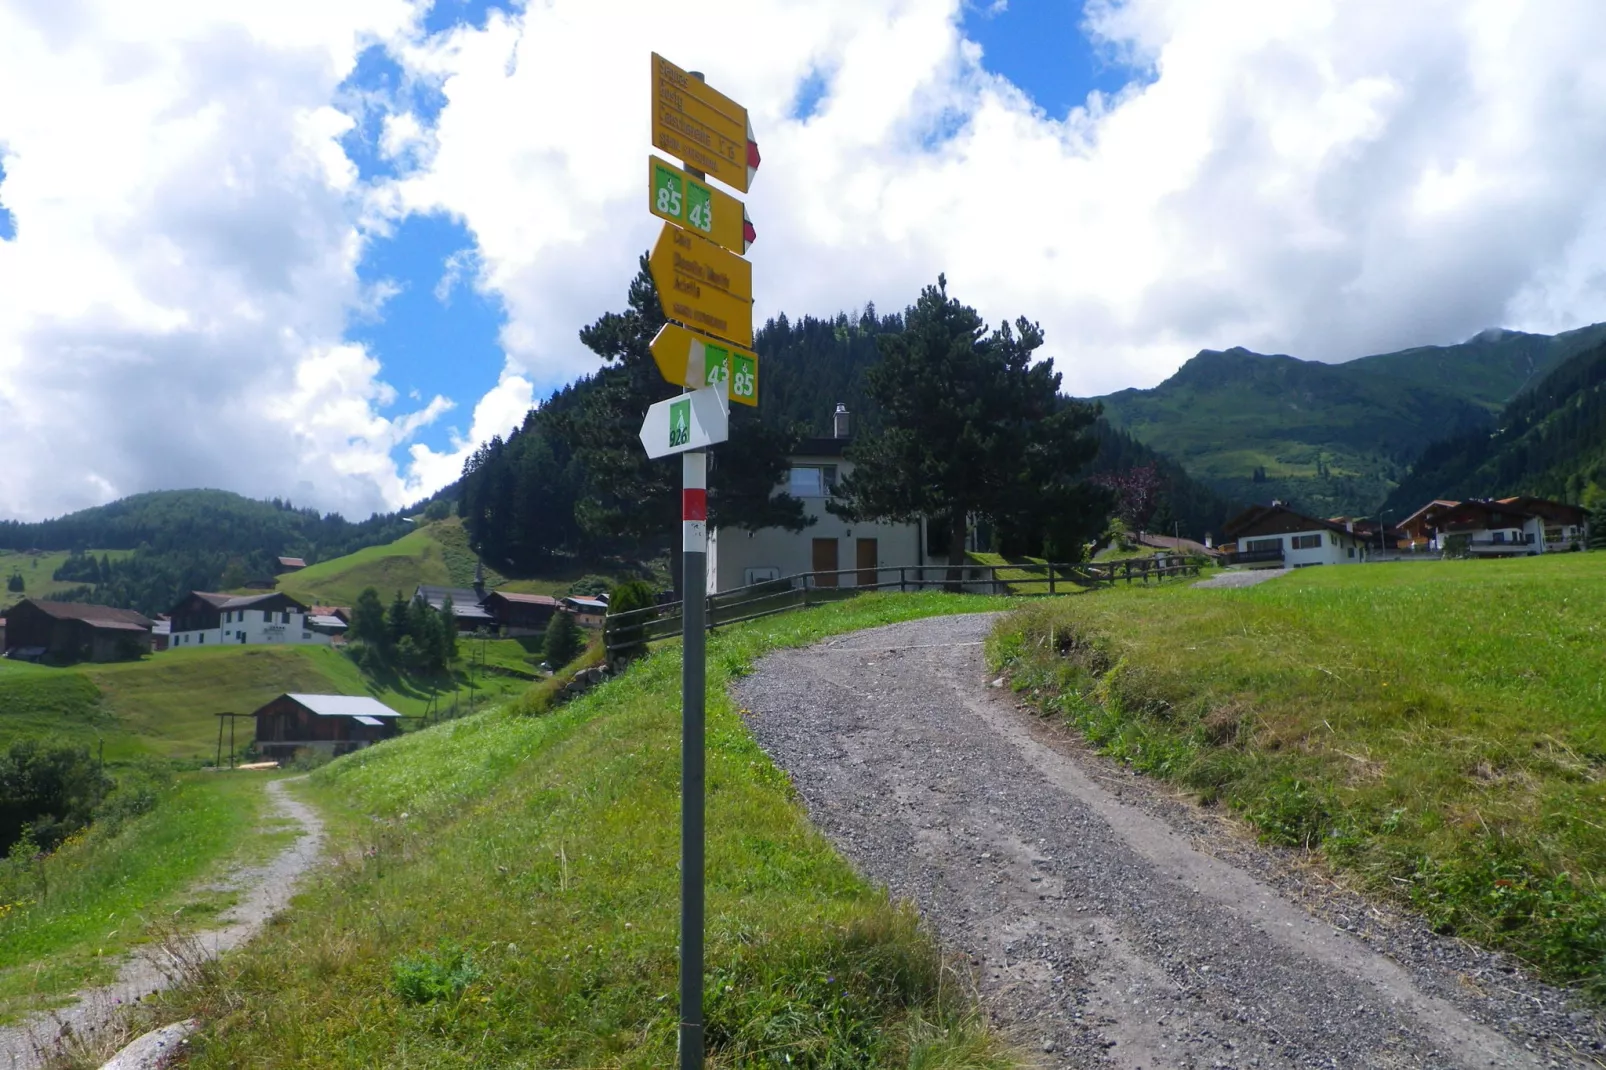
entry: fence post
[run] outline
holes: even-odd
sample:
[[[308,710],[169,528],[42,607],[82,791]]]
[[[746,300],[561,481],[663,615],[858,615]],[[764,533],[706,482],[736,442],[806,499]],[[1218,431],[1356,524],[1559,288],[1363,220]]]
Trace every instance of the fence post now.
[[[907,593],[906,570],[904,567],[900,567],[900,593]]]
[[[1051,563],[1046,566],[1048,573],[1049,592],[1051,596],[1056,593],[1055,578],[1055,570],[1053,564]]]

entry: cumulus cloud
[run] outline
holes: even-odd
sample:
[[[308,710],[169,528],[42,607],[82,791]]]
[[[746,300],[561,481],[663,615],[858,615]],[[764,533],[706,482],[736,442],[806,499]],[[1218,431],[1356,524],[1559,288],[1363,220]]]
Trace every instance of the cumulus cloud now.
[[[262,496],[296,490],[298,500],[357,513],[388,506],[406,491],[389,453],[448,406],[439,398],[415,412],[384,415],[396,401],[376,358],[342,337],[352,316],[381,314],[386,287],[363,290],[357,279],[361,188],[339,141],[353,120],[330,104],[365,40],[406,30],[415,12],[401,0],[352,0],[339,6],[298,0],[268,4],[61,4],[27,0],[0,5],[0,140],[4,146],[4,202],[16,217],[16,238],[0,242],[0,415],[12,461],[0,469],[0,516],[49,515],[155,487],[220,486]]]
[[[647,150],[647,54],[654,48],[748,105],[765,158],[748,203],[761,236],[753,251],[758,316],[904,304],[944,270],[952,292],[996,320],[1024,313],[1043,322],[1070,389],[1086,394],[1157,382],[1200,348],[1239,344],[1326,360],[1465,337],[1493,323],[1548,331],[1606,318],[1601,229],[1606,224],[1604,64],[1606,25],[1593,1],[1348,3],[1245,0],[1226,18],[1217,7],[1174,0],[1094,0],[1085,27],[1099,49],[1132,65],[1132,84],[1055,120],[995,73],[961,31],[959,0],[705,3],[706,17],[558,0],[404,49],[408,69],[440,83],[448,101],[428,136],[430,160],[391,189],[396,211],[446,211],[464,220],[478,239],[484,284],[506,300],[510,366],[547,384],[595,366],[572,339],[575,326],[611,306],[658,225],[643,211],[639,160]],[[805,119],[791,114],[801,86],[813,80],[825,93]]]
[[[625,286],[659,227],[643,207],[650,51],[696,69],[749,108],[765,159],[747,203],[761,238],[752,251],[759,317],[905,305],[938,274],[993,321],[1025,313],[1043,323],[1069,390],[1085,394],[1157,382],[1200,348],[1240,345],[1328,360],[1466,337],[1489,325],[1555,331],[1606,318],[1606,25],[1594,0],[1423,0],[1417,3],[1243,0],[1231,12],[1185,0],[1090,0],[1085,27],[1099,51],[1131,66],[1132,84],[1053,119],[997,72],[961,29],[965,0],[703,0],[696,20],[675,6],[550,0],[426,38],[413,0],[102,4],[12,0],[0,8],[0,201],[16,215],[17,234],[0,248],[0,425],[29,448],[0,469],[0,515],[40,515],[155,486],[220,485],[356,511],[402,502],[453,480],[474,445],[517,424],[535,396],[597,365],[575,331],[622,300]],[[380,316],[397,287],[434,287],[443,302],[463,283],[500,300],[506,367],[443,451],[410,438],[452,409],[444,397],[399,408],[378,354],[348,341],[351,323]],[[358,283],[364,240],[412,214],[444,214],[467,227],[474,244],[421,278]],[[362,48],[384,43],[414,85],[438,87],[444,107],[419,114],[416,94],[342,85]],[[365,184],[341,148],[341,134],[378,113],[376,150],[400,175]]]

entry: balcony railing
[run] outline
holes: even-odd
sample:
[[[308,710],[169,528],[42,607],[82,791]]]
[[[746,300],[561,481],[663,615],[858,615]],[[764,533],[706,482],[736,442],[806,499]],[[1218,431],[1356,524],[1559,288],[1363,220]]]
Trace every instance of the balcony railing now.
[[[1284,553],[1280,548],[1271,550],[1258,550],[1237,552],[1226,555],[1225,563],[1229,565],[1240,565],[1274,563],[1281,564],[1284,560]]]

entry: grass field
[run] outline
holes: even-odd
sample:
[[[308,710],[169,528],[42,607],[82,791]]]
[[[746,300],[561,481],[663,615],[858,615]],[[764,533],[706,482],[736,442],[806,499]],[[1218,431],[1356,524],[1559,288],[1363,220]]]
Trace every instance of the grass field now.
[[[211,760],[216,752],[219,712],[249,713],[281,693],[302,692],[371,695],[407,716],[422,716],[431,706],[432,696],[426,685],[400,678],[368,679],[345,654],[324,646],[227,646],[166,651],[134,662],[52,668],[0,660],[0,747],[23,737],[61,738],[104,749],[107,761],[120,761],[143,755]],[[486,641],[484,658],[493,671],[474,673],[475,692],[468,690],[468,654],[479,655],[480,644],[463,641],[464,663],[455,673],[458,704],[496,702],[522,691],[535,674],[535,657],[517,640]],[[249,722],[236,724],[236,738],[241,748],[252,738]],[[433,700],[438,708],[450,708],[454,697],[448,689]]]
[[[477,560],[460,519],[454,518],[429,524],[390,544],[368,548],[278,577],[279,589],[307,603],[351,606],[364,588],[372,585],[387,603],[398,590],[409,597],[418,584],[470,587],[474,579]],[[488,586],[513,592],[567,595],[576,582],[593,575],[595,568],[558,560],[548,576],[512,578],[486,565],[484,575]],[[611,583],[615,577],[601,574],[600,578]]]
[[[1508,561],[1405,563],[1305,570],[1243,590],[1115,589],[1030,607],[1000,625],[990,655],[1044,710],[1067,718],[1110,753],[1234,808],[1272,840],[1316,851],[1372,888],[1406,899],[1442,929],[1511,950],[1556,978],[1600,985],[1606,970],[1606,771],[1606,554],[1572,554]]]
[[[0,617],[5,609],[26,597],[48,600],[54,593],[82,586],[79,581],[58,581],[51,579],[53,572],[69,558],[69,551],[32,552],[8,550],[0,550]],[[4,583],[15,571],[24,577],[25,588],[21,593],[7,590]],[[116,560],[129,555],[130,551],[93,550],[87,552],[98,559],[103,556]]]
[[[678,647],[656,651],[624,676],[545,717],[495,713],[450,723],[343,758],[314,774],[311,792],[328,814],[343,858],[276,928],[222,964],[203,986],[166,996],[161,1015],[199,1013],[209,1022],[189,1061],[193,1067],[486,1066],[657,1068],[672,1065],[675,1051],[678,803]],[[999,607],[1004,601],[932,594],[877,595],[737,626],[716,635],[709,644],[708,813],[708,1034],[715,1066],[983,1068],[1015,1065],[975,1023],[964,990],[907,909],[895,907],[854,872],[809,825],[785,778],[756,746],[724,691],[764,650],[889,621]]]
[[[117,955],[145,939],[151,920],[178,929],[210,917],[229,904],[225,898],[192,888],[222,860],[245,850],[262,818],[263,782],[261,776],[188,774],[161,799],[155,809],[110,831],[94,828],[70,841],[21,878],[0,858],[0,1023],[54,1003],[82,986],[107,982],[115,973]]]

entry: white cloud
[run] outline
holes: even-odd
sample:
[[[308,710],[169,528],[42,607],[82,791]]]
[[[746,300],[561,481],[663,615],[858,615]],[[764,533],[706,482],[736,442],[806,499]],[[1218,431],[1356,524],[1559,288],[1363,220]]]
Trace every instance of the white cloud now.
[[[663,6],[554,2],[409,49],[410,69],[441,81],[449,102],[430,134],[431,161],[391,191],[398,210],[449,212],[467,222],[483,257],[481,282],[507,301],[510,367],[547,385],[594,367],[574,328],[620,303],[624,285],[658,226],[641,205],[640,159],[648,150],[647,54],[654,48],[748,105],[765,158],[748,203],[761,237],[753,252],[758,316],[902,306],[944,270],[953,293],[996,320],[1024,313],[1043,322],[1069,389],[1088,394],[1159,381],[1200,348],[1240,344],[1332,361],[1409,345],[1457,340],[1491,324],[1551,330],[1606,318],[1606,254],[1585,223],[1605,219],[1606,20],[1592,0],[1391,3],[1245,2],[1226,18],[1217,6],[1172,0],[1090,3],[1087,26],[1101,49],[1149,68],[1115,99],[1096,95],[1061,122],[1048,118],[1007,81],[989,74],[959,28],[960,0],[705,3],[694,22]],[[799,85],[814,71],[830,72],[826,94],[806,121],[789,116]]]
[[[28,448],[0,470],[0,515],[40,515],[155,486],[220,485],[356,511],[399,503],[450,481],[476,443],[516,426],[535,395],[597,365],[575,331],[622,301],[625,286],[658,227],[642,205],[650,51],[657,50],[748,105],[765,160],[748,203],[761,237],[752,254],[760,317],[904,305],[939,274],[992,321],[1025,313],[1043,323],[1069,390],[1092,393],[1158,381],[1200,348],[1238,345],[1328,359],[1464,337],[1492,324],[1557,331],[1606,316],[1606,27],[1595,0],[1360,2],[1245,0],[1231,12],[1185,0],[1092,0],[1086,18],[1100,50],[1143,67],[1133,84],[1054,121],[994,73],[960,27],[960,0],[702,0],[696,20],[666,4],[553,0],[427,41],[416,37],[414,0],[92,3],[9,0],[0,9],[0,200],[17,215],[18,237],[0,247],[0,427]],[[352,322],[380,316],[399,287],[437,287],[444,301],[464,281],[502,302],[507,368],[446,451],[413,443],[400,470],[391,454],[452,406],[442,397],[400,414],[377,356],[346,340]],[[364,238],[415,212],[461,219],[475,243],[430,277],[358,283]],[[434,122],[377,89],[339,89],[361,47],[386,41],[415,77],[440,85],[448,102]],[[378,151],[407,170],[399,181],[365,188],[337,140],[353,119],[382,111]],[[824,94],[805,120],[790,115],[801,85],[823,75]]]
[[[375,358],[342,339],[350,317],[377,314],[393,286],[360,287],[354,270],[362,251],[357,173],[337,142],[353,121],[330,105],[365,41],[405,30],[414,14],[403,0],[253,3],[56,4],[43,0],[15,0],[0,6],[0,132],[6,177],[0,196],[16,216],[17,235],[0,243],[0,418],[14,461],[0,468],[0,515],[36,518],[153,487],[221,486],[263,496],[295,489],[306,502],[361,513],[395,502],[405,490],[388,453],[448,407],[442,400],[392,418],[381,414],[396,401]]]

